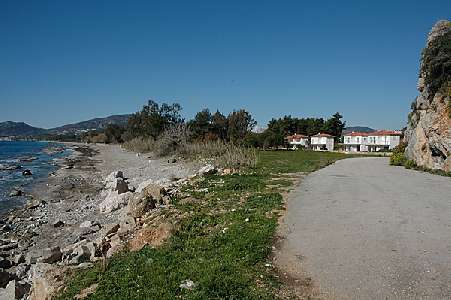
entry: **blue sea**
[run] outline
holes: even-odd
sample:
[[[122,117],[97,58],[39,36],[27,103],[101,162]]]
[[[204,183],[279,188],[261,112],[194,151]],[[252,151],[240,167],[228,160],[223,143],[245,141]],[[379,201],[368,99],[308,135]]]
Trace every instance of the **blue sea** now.
[[[23,141],[0,141],[0,216],[13,208],[23,205],[26,201],[25,196],[15,197],[10,197],[9,194],[16,187],[25,192],[29,191],[35,184],[40,183],[47,178],[49,174],[57,168],[54,164],[53,159],[62,157],[67,154],[67,150],[62,152],[51,154],[44,153],[43,150],[50,147],[64,147],[60,144],[45,142]],[[30,176],[23,176],[22,172],[27,169],[33,174]],[[4,170],[10,168],[13,170]],[[11,168],[17,167],[16,170]]]

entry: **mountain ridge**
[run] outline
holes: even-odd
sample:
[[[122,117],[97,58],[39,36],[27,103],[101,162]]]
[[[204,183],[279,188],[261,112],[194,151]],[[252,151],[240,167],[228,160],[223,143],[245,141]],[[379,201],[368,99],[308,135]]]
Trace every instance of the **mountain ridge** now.
[[[18,137],[35,136],[47,134],[74,134],[89,130],[97,130],[105,128],[109,124],[125,125],[131,115],[129,114],[125,114],[121,115],[113,115],[105,117],[91,119],[75,123],[69,124],[47,129],[32,126],[24,122],[5,121],[0,123],[0,136],[16,136]]]

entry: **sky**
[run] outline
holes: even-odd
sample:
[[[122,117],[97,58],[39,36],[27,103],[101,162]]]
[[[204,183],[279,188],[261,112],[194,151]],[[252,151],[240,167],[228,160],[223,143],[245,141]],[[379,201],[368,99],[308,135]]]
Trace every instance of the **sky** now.
[[[48,128],[98,117],[135,112],[150,99],[168,103],[176,102],[182,105],[184,118],[190,119],[201,109],[219,110],[225,114],[244,107],[262,127],[272,118],[287,115],[299,117],[327,117],[339,111],[348,125],[370,126],[374,128],[398,129],[405,126],[411,103],[417,95],[416,87],[420,55],[428,33],[437,20],[451,18],[451,4],[450,0],[410,1],[381,0],[377,1],[213,1],[132,1],[0,0],[0,121],[23,121],[34,126]]]

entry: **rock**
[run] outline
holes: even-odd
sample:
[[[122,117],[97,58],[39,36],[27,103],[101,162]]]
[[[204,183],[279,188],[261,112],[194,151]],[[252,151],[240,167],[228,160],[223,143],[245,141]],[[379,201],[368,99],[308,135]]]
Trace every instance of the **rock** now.
[[[109,242],[109,248],[107,252],[106,253],[106,257],[108,258],[112,256],[116,253],[122,251],[125,247],[125,246],[122,240],[119,235],[115,234],[117,235],[112,236],[112,237]]]
[[[175,158],[170,158],[169,160],[168,158],[168,163],[176,163],[177,161],[177,159]]]
[[[118,224],[110,224],[106,226],[104,227],[106,227],[105,232],[105,236],[107,236],[107,237],[113,234],[114,234],[119,231],[120,225]]]
[[[13,275],[12,274],[1,269],[0,270],[0,288],[5,288],[10,281],[11,280],[13,279]]]
[[[15,293],[16,299],[23,299],[25,295],[28,295],[30,291],[31,286],[30,283],[29,283],[24,280],[20,281],[15,283]]]
[[[5,288],[0,288],[0,299],[5,300],[12,300],[16,299],[16,290],[15,281],[13,280],[11,280],[7,285]]]
[[[63,221],[59,220],[53,223],[53,227],[57,228],[59,227],[63,227],[65,224]]]
[[[191,290],[195,288],[196,285],[195,284],[193,281],[188,279],[189,280],[186,280],[182,281],[182,282],[179,286],[180,288],[185,289]]]
[[[116,180],[114,184],[113,190],[116,191],[117,191],[118,194],[120,194],[128,192],[128,185],[126,181],[124,179],[120,178],[116,178]]]
[[[137,251],[141,249],[146,245],[149,245],[155,247],[160,246],[171,234],[173,230],[172,224],[168,223],[162,223],[155,228],[149,227],[144,227],[137,231],[132,239],[128,243],[130,251]]]
[[[60,289],[64,282],[62,281],[63,275],[68,269],[62,268],[58,268],[53,265],[42,263],[38,263],[32,266],[31,271],[31,286],[30,295],[28,299],[45,300],[50,300],[55,292]]]
[[[100,224],[98,222],[88,221],[90,220],[86,221],[85,221],[81,223],[79,227],[82,228],[87,228],[95,226],[99,226]]]
[[[1,257],[0,258],[0,268],[3,269],[7,269],[11,268],[12,264],[12,263],[9,259]]]
[[[114,191],[110,191],[106,196],[104,201],[101,202],[99,206],[100,212],[105,213],[109,213],[123,207],[128,204],[129,198],[134,194],[130,192],[128,192],[120,194]]]
[[[202,175],[212,175],[216,173],[217,171],[217,170],[213,165],[209,164],[205,166],[200,168],[197,173],[197,174]]]
[[[21,264],[11,268],[9,271],[12,274],[14,274],[15,278],[23,278],[27,277],[28,274],[26,273],[29,271],[30,267],[30,265],[25,264]]]
[[[39,253],[35,252],[33,252],[29,251],[28,253],[27,251],[25,258],[26,264],[30,265],[31,264],[35,264],[37,263],[39,258],[41,257]]]
[[[130,199],[127,206],[127,214],[134,218],[138,218],[145,214],[148,211],[155,208],[156,202],[154,198],[150,195],[145,192],[141,192],[143,193],[135,193]]]
[[[163,198],[166,194],[166,192],[165,188],[158,184],[150,183],[152,184],[149,184],[145,187],[143,188],[141,193],[145,196],[148,197],[150,197],[154,199],[155,203],[162,204],[163,202]]]
[[[71,245],[67,247],[63,250],[64,255],[63,256],[63,262],[70,265],[77,265],[84,262],[89,262],[91,258],[91,253],[92,249],[90,244],[89,246],[87,241],[83,240],[73,245]],[[91,252],[90,250],[91,247]]]
[[[61,250],[59,246],[56,246],[51,248],[46,248],[42,251],[42,255],[38,260],[38,262],[46,263],[50,264],[55,263],[62,260],[62,254]]]
[[[17,197],[22,195],[22,191],[19,189],[14,189],[9,193],[9,197]]]
[[[22,171],[22,175],[25,176],[31,176],[32,174],[31,170],[27,169],[23,170],[25,171]]]
[[[17,265],[25,262],[25,255],[22,253],[17,254],[14,258],[14,263]]]
[[[451,117],[450,107],[451,95],[448,86],[448,92],[443,92],[446,88],[443,83],[440,83],[431,73],[425,66],[426,61],[423,59],[421,63],[420,72],[420,76],[417,86],[419,94],[412,106],[412,111],[409,115],[409,120],[407,128],[405,132],[405,141],[407,145],[405,152],[408,159],[412,160],[419,166],[425,167],[429,169],[439,169],[447,172],[451,171]],[[438,43],[445,41],[440,38],[446,35],[449,39],[451,35],[451,26],[449,26],[449,21],[440,21],[432,28],[427,40],[426,50],[433,49],[429,55],[436,55],[436,57],[429,57],[429,60],[443,61],[443,64],[436,66],[436,69],[446,69],[445,64],[450,62],[445,60],[446,55],[438,53]],[[441,89],[439,84],[442,84]]]

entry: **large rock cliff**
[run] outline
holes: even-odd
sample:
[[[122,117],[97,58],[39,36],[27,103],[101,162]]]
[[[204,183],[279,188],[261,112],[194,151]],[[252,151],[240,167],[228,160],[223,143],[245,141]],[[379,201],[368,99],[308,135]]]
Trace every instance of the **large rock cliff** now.
[[[422,55],[418,85],[419,94],[412,104],[412,111],[409,115],[408,127],[405,133],[405,141],[407,142],[406,155],[409,159],[414,160],[417,165],[432,169],[440,169],[446,171],[451,171],[451,103],[451,22],[447,21],[439,21],[432,29],[428,36],[427,43]]]

